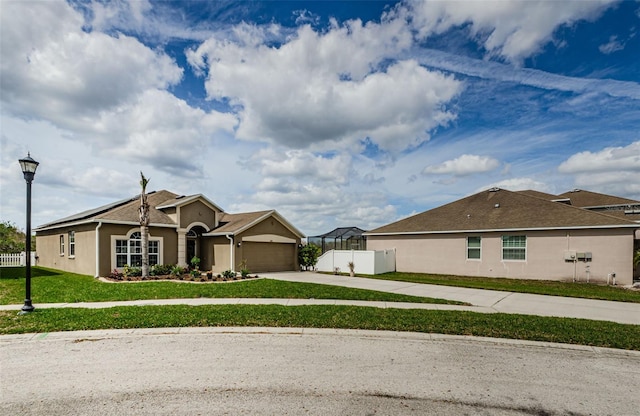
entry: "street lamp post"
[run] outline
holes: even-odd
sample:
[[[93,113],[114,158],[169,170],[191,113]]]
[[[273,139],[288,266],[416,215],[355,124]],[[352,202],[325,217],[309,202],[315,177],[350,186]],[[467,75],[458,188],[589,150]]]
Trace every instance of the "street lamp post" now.
[[[26,257],[26,292],[24,304],[21,310],[21,314],[25,314],[33,311],[34,309],[31,298],[31,185],[34,178],[37,167],[39,163],[30,157],[29,152],[27,157],[19,160],[19,161],[27,186],[26,215],[26,245],[25,249]]]

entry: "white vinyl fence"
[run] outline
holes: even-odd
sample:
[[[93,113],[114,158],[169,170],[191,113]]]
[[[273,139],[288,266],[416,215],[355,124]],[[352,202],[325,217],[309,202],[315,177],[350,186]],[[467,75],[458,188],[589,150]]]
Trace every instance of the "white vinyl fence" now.
[[[20,253],[0,253],[0,267],[17,267],[26,265],[26,252]],[[35,252],[31,252],[31,265],[35,266],[37,262],[37,257]]]
[[[331,250],[324,253],[318,260],[316,267],[317,271],[330,272],[335,272],[337,267],[341,273],[349,273],[348,262],[354,262],[354,272],[360,274],[370,274],[368,275],[380,274],[395,271],[395,250],[366,251],[358,250]]]

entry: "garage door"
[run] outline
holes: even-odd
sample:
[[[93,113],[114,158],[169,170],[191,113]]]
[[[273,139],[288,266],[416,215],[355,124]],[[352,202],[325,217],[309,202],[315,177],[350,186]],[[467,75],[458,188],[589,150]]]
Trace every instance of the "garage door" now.
[[[282,243],[252,242],[243,242],[243,258],[247,260],[247,267],[252,272],[264,272],[291,271],[295,270],[296,257],[295,244]]]

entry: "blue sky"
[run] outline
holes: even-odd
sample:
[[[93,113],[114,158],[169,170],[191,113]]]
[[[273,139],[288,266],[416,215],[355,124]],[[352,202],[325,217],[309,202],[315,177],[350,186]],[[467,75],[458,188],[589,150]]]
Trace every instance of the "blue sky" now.
[[[33,221],[38,225],[138,193],[139,171],[151,178],[150,190],[167,189],[180,194],[202,193],[229,212],[276,209],[308,236],[325,232],[342,225],[370,229],[494,186],[562,193],[576,187],[640,200],[640,1],[430,1],[330,2],[10,1],[0,3],[1,32],[0,67],[1,219],[24,227],[24,182],[17,161],[28,152],[41,163],[34,182]]]

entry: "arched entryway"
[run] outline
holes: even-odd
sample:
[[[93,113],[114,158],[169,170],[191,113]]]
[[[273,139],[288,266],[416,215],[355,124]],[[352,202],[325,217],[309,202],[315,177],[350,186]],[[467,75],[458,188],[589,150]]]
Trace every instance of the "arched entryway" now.
[[[201,226],[195,226],[187,231],[186,238],[186,261],[188,265],[191,265],[191,261],[194,256],[197,257],[202,258],[201,252],[202,242],[202,234],[206,232],[205,228]]]

